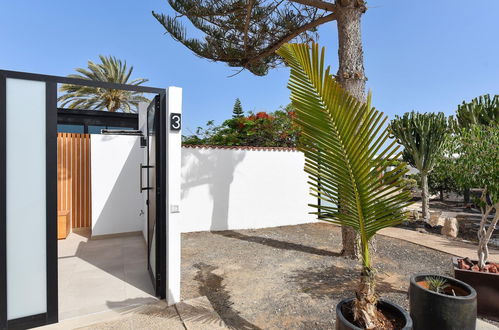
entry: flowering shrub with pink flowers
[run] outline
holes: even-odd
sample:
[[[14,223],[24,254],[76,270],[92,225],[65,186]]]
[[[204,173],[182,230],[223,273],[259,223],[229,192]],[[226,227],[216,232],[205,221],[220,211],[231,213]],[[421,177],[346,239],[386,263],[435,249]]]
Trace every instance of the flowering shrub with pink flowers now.
[[[183,136],[183,144],[215,145],[226,146],[249,146],[272,147],[295,147],[299,137],[300,129],[292,122],[295,114],[291,106],[269,113],[265,112],[250,113],[248,116],[237,117],[226,120],[218,126],[212,121],[208,122],[205,128],[198,127],[195,135]]]

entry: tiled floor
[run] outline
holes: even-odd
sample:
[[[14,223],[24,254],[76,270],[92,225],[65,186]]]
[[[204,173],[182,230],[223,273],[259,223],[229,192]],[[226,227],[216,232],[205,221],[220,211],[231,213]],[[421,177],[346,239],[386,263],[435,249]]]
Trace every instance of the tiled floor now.
[[[87,233],[76,234],[72,232],[67,239],[58,241],[59,289],[59,319],[61,320],[122,307],[154,302],[158,300],[153,296],[153,289],[146,262],[147,256],[147,250],[143,237],[140,235],[93,240],[89,240]]]

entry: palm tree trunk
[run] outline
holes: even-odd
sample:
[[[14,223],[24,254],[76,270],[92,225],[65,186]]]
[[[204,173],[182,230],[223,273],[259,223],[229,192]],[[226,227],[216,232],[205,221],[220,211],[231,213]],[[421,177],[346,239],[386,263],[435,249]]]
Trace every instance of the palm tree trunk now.
[[[336,11],[337,17],[338,41],[339,68],[337,74],[337,80],[346,91],[361,101],[365,101],[365,83],[366,79],[364,71],[363,58],[363,52],[361,34],[361,16],[365,12],[366,8],[364,1],[360,0],[338,0],[336,3],[337,7]],[[342,255],[351,258],[358,258],[357,244],[358,238],[354,230],[346,226],[342,226]]]
[[[425,222],[429,222],[430,218],[429,203],[429,197],[428,178],[428,174],[423,172],[421,172],[421,176],[422,194],[421,193],[422,199],[422,215]]]
[[[371,267],[371,260],[369,250],[369,242],[361,242],[362,250],[361,252],[362,256],[362,271],[359,286],[356,292],[356,298],[353,311],[354,313],[354,319],[365,329],[381,329],[379,322],[377,307],[376,308],[377,300],[377,296],[375,290],[375,274]]]

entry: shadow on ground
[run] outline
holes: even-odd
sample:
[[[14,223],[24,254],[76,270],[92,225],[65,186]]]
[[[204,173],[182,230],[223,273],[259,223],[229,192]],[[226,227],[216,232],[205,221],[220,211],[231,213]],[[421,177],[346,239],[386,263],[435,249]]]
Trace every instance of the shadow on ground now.
[[[218,268],[204,263],[198,263],[193,266],[198,269],[196,276],[193,278],[200,284],[198,286],[200,294],[206,296],[215,310],[229,328],[234,329],[242,329],[255,330],[260,328],[249,322],[240,316],[240,312],[232,308],[233,303],[230,294],[226,289],[223,283],[223,277],[213,273],[213,271]]]
[[[316,248],[310,246],[294,243],[264,237],[247,235],[234,231],[216,231],[211,233],[226,237],[246,241],[263,245],[278,249],[295,251],[322,256],[327,256],[336,257],[340,256],[340,253],[330,251]]]
[[[314,298],[335,298],[342,299],[354,296],[354,291],[358,286],[360,275],[360,268],[354,267],[331,266],[318,269],[314,267],[298,270],[289,276],[288,281],[298,285],[301,291],[309,295]],[[400,283],[405,280],[396,274],[384,273],[377,273],[378,279],[376,283],[377,291],[380,295],[390,293],[407,294],[407,290],[399,288],[404,282]]]

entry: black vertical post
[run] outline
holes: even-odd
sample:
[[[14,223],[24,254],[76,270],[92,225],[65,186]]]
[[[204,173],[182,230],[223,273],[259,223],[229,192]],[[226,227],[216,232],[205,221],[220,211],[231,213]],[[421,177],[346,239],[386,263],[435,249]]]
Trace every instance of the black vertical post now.
[[[4,75],[0,75],[0,329],[7,329],[7,263],[6,222],[6,143],[6,78]]]
[[[160,279],[159,292],[159,296],[162,300],[167,298],[167,282],[168,280],[166,267],[167,263],[167,240],[166,211],[167,213],[166,196],[168,194],[167,177],[167,159],[166,154],[168,151],[168,142],[167,138],[168,130],[166,103],[166,93],[161,93],[156,98],[156,103],[158,107],[159,123],[159,143],[157,143],[157,148],[159,148],[159,181],[160,185],[158,198],[159,202],[159,217],[157,217],[157,232],[159,232],[159,242],[157,254],[159,258],[159,273]]]
[[[47,324],[58,322],[58,271],[57,248],[57,84],[54,82],[46,82],[46,180],[46,219],[47,279],[47,309],[46,320]]]

